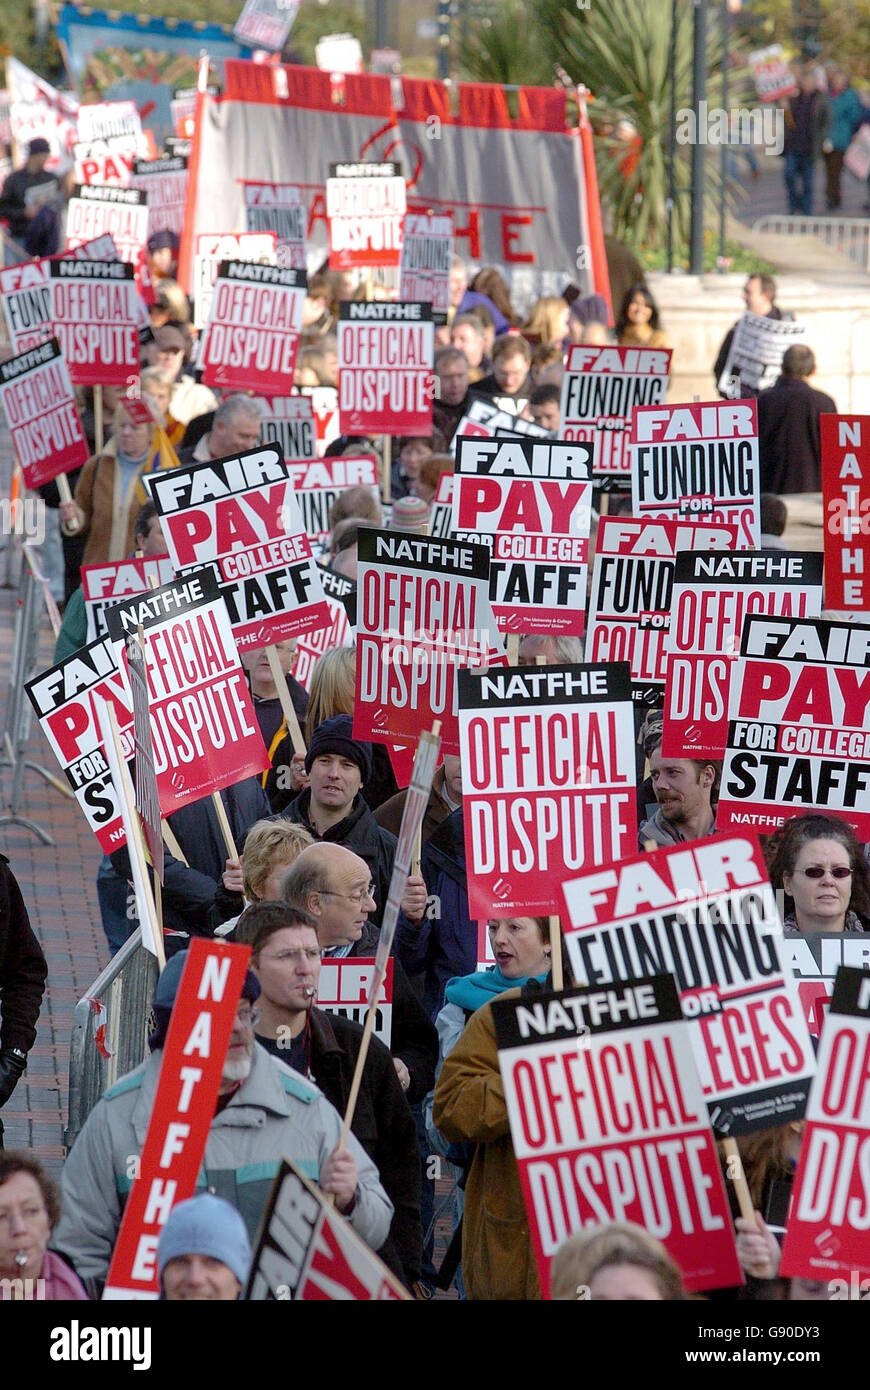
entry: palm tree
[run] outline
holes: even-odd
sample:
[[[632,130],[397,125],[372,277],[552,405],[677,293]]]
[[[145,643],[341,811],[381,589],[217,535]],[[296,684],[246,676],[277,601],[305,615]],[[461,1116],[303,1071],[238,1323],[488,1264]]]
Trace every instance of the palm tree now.
[[[602,204],[609,212],[615,234],[635,244],[661,245],[667,224],[671,91],[671,7],[663,0],[618,0],[618,4],[594,0],[589,9],[579,9],[574,0],[537,0],[527,9],[509,0],[488,26],[480,26],[462,48],[462,66],[474,80],[551,85],[557,69],[563,69],[574,83],[583,84],[593,95],[588,111],[596,132],[597,167]],[[674,67],[677,110],[691,108],[692,0],[676,0],[678,17]],[[688,239],[690,170],[687,145],[678,145],[675,166],[675,233],[678,240]],[[710,100],[714,98],[721,59],[718,26],[709,25],[708,55]],[[706,195],[711,208],[718,205],[720,184],[718,160],[708,159]]]

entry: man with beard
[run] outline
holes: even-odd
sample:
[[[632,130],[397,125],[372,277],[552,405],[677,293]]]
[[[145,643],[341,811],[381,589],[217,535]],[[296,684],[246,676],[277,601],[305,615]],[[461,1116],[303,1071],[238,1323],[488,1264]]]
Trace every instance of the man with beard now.
[[[394,1208],[382,1187],[374,1164],[352,1134],[339,1149],[343,1120],[317,1088],[254,1043],[260,987],[255,975],[248,971],[239,1000],[201,1168],[210,1191],[225,1198],[240,1212],[252,1243],[257,1234],[270,1190],[283,1158],[289,1158],[335,1199],[336,1208],[374,1250],[387,1239]],[[168,962],[156,986],[153,1009],[156,1022],[149,1059],[108,1088],[89,1116],[66,1160],[62,1175],[63,1214],[54,1234],[53,1245],[69,1259],[83,1280],[105,1281],[131,1181],[131,1161],[141,1154],[153,1109],[168,1028],[187,953],[180,952]]]
[[[678,759],[662,757],[660,740],[647,746],[652,787],[658,806],[653,816],[640,826],[638,837],[641,850],[650,839],[658,846],[670,846],[676,843],[699,839],[715,833],[715,812],[711,801],[717,795],[722,765],[712,760]]]

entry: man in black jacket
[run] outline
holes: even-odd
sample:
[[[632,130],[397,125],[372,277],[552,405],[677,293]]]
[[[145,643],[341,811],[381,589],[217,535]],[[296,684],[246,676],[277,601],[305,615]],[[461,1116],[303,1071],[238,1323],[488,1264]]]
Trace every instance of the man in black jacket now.
[[[797,344],[787,349],[783,357],[780,376],[774,385],[758,396],[760,491],[777,494],[792,494],[821,491],[821,451],[819,418],[822,413],[837,414],[837,405],[831,397],[811,386],[809,380],[817,368],[813,351],[806,344]]]
[[[19,887],[6,858],[0,854],[0,1024],[0,1110],[10,1098],[25,1068],[27,1054],[35,1041],[36,1029],[47,973],[45,957],[31,926]],[[2,1148],[3,1124],[0,1118],[0,1148]]]
[[[775,278],[765,274],[753,274],[748,277],[743,289],[743,297],[747,313],[755,314],[779,321],[792,318],[790,314],[784,314],[775,304],[777,289]],[[713,371],[716,387],[719,395],[727,398],[725,392],[720,386],[720,380],[725,369],[737,325],[736,323],[725,336],[714,364]],[[741,378],[738,394],[740,398],[749,398],[758,395],[758,391]]]
[[[378,948],[379,930],[368,918],[375,905],[374,889],[368,879],[368,865],[358,856],[340,845],[323,843],[305,848],[288,870],[283,885],[283,900],[290,906],[309,914],[315,921],[323,956],[374,958]],[[392,1040],[391,1050],[397,1075],[411,1105],[422,1099],[433,1086],[438,1053],[437,1034],[417,998],[399,961],[394,959]]]
[[[361,788],[372,773],[372,751],[370,743],[352,739],[352,716],[341,714],[323,721],[313,733],[304,766],[311,783],[282,813],[285,818],[304,825],[316,840],[344,846],[365,861],[368,866],[377,905],[372,917],[379,927],[392,873],[397,838],[379,826],[361,794]]]
[[[279,903],[267,903],[249,909],[236,939],[252,945],[251,966],[261,985],[256,1036],[261,1046],[314,1082],[341,1115],[345,1115],[364,1028],[355,1022],[315,1007],[321,968],[321,950],[314,920],[308,914]],[[395,1209],[388,1240],[378,1254],[410,1289],[420,1278],[422,1231],[420,1219],[420,1174],[415,1125],[387,1048],[372,1036],[350,1128],[378,1168],[381,1182]]]
[[[31,190],[43,188],[45,196],[52,198],[59,188],[57,177],[44,168],[51,153],[48,141],[40,136],[30,142],[26,163],[7,177],[0,193],[0,217],[8,221],[10,234],[17,241],[23,245],[31,224],[44,204],[42,195],[33,196]]]

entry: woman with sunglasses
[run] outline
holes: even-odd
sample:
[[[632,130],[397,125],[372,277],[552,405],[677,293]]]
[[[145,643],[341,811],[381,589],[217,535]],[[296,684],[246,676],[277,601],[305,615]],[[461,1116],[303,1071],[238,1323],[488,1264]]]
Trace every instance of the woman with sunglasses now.
[[[790,933],[833,932],[863,933],[870,922],[870,875],[863,848],[846,822],[819,813],[790,818],[770,839],[766,854],[771,884],[785,893],[784,929]]]

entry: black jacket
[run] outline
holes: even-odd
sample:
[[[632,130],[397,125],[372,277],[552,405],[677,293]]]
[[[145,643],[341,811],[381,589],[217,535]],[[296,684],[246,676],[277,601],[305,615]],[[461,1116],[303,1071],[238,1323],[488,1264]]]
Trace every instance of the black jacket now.
[[[395,1209],[387,1243],[377,1253],[408,1287],[421,1277],[422,1235],[420,1212],[420,1164],[414,1120],[395,1071],[390,1051],[376,1038],[371,1037],[351,1130],[378,1168],[381,1182]],[[310,1016],[310,1068],[314,1081],[341,1116],[345,1114],[364,1028],[356,1022],[314,1007]],[[259,1042],[281,1060],[287,1057],[271,1039],[258,1038]]]
[[[0,855],[0,1050],[15,1048],[26,1053],[33,1045],[47,973],[47,965],[43,951],[32,929],[20,889],[5,856]]]
[[[821,491],[821,453],[819,417],[821,413],[836,413],[837,406],[831,397],[811,387],[805,379],[781,375],[776,383],[757,397],[759,436],[760,489],[764,493],[788,494]]]
[[[359,856],[368,866],[375,887],[376,911],[372,914],[375,925],[380,926],[391,879],[397,839],[379,826],[361,794],[357,795],[348,816],[329,829],[323,836],[318,835],[309,819],[311,792],[309,787],[298,795],[282,813],[282,817],[306,827],[316,840],[340,844]]]
[[[189,866],[175,859],[164,848],[163,921],[165,929],[201,936],[211,936],[213,929],[210,914],[228,855],[211,797],[206,797],[186,804],[167,818]],[[250,777],[225,789],[220,793],[238,851],[250,827],[258,820],[269,818],[270,812],[268,802],[257,777]],[[126,846],[110,855],[113,867],[120,876],[129,880],[132,874]],[[183,949],[188,943],[182,940],[178,945]]]
[[[397,792],[398,784],[386,746],[374,742],[371,746],[372,754],[372,773],[362,788],[362,795],[369,809],[374,812]],[[267,776],[266,791],[274,814],[282,813],[294,799],[296,794],[278,783],[290,781],[286,773],[279,778],[279,768],[289,769],[294,753],[291,736],[288,731],[271,752],[272,770]],[[294,696],[294,706],[299,707]],[[300,724],[304,724],[300,715]]]
[[[438,1059],[438,1044],[437,1033],[412,988],[400,961],[394,957],[392,1030],[390,1051],[404,1062],[412,1077],[406,1096],[409,1105],[422,1100],[434,1086],[435,1072]],[[380,930],[370,921],[364,927],[361,936],[348,953],[352,957],[376,957]]]
[[[29,172],[24,166],[9,175],[5,181],[0,192],[0,218],[8,220],[10,235],[17,241],[22,242],[30,226],[30,220],[25,216],[26,194],[30,189],[52,183],[59,189],[58,181],[55,175],[46,170],[35,173]]]

